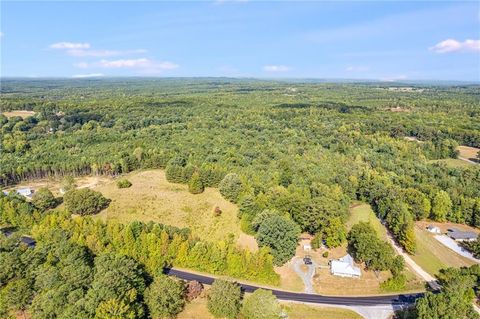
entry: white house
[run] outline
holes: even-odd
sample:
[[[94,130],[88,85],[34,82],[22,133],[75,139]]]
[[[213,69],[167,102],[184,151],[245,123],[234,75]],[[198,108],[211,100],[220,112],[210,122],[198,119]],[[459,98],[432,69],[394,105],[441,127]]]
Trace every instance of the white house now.
[[[441,231],[439,227],[431,225],[430,224],[427,228],[428,231],[435,234],[441,234]]]
[[[360,268],[355,266],[353,258],[348,254],[347,255],[337,260],[332,260],[330,263],[331,270],[331,274],[334,275],[344,277],[360,278],[361,276],[361,272]]]
[[[305,252],[307,252],[311,251],[312,248],[310,243],[307,243],[303,245],[303,248]]]
[[[33,190],[32,190],[29,188],[19,188],[16,192],[20,195],[21,195],[27,198],[31,198],[33,195]]]

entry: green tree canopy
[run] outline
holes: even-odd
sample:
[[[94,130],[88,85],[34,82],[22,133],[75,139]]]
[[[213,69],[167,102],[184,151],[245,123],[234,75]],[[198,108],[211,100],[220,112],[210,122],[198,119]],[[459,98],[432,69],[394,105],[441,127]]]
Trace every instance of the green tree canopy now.
[[[241,291],[240,286],[236,283],[224,280],[216,279],[212,285],[208,295],[208,300],[207,304],[209,312],[217,318],[225,318],[232,319],[236,318],[238,314],[240,309],[241,295]]]
[[[94,214],[99,212],[103,209],[107,207],[110,201],[104,197],[101,193],[87,188],[81,189],[75,189],[68,192],[64,195],[64,202],[66,207],[68,211],[74,214],[85,215],[89,215]]]

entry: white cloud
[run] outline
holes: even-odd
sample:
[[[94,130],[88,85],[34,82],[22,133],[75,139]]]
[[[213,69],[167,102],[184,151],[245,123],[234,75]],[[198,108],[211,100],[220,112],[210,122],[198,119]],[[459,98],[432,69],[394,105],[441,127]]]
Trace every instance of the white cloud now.
[[[138,67],[142,67],[146,65],[150,62],[148,59],[144,58],[141,58],[137,59],[130,59],[108,60],[101,60],[100,63],[101,66],[107,68],[127,68]]]
[[[147,51],[143,49],[129,50],[124,51],[112,50],[91,50],[77,49],[67,50],[67,54],[77,57],[108,57],[124,55],[139,53],[146,53]]]
[[[59,42],[50,45],[50,48],[55,49],[64,49],[71,50],[84,49],[88,49],[90,48],[90,44],[88,43],[81,43],[63,42]]]
[[[439,53],[462,52],[480,52],[480,40],[476,40],[468,39],[462,42],[454,39],[447,39],[438,43],[435,46],[428,48],[432,51]]]
[[[367,66],[348,66],[346,69],[346,71],[351,72],[365,72],[369,70],[370,68]]]
[[[283,65],[267,65],[263,67],[263,70],[267,72],[286,72],[290,70],[290,67]]]
[[[100,73],[92,73],[88,74],[79,74],[71,76],[74,78],[82,78],[99,77],[104,76],[104,74]]]

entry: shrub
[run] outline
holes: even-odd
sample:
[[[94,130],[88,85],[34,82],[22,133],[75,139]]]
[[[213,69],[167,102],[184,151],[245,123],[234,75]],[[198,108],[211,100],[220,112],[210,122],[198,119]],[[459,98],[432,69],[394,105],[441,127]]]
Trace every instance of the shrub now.
[[[214,210],[214,215],[217,217],[221,215],[222,213],[222,211],[217,205]]]
[[[195,299],[199,296],[200,296],[204,288],[202,284],[199,282],[194,280],[188,282],[186,288],[186,299],[189,301],[191,301]]]
[[[223,197],[230,201],[231,202],[236,203],[242,190],[243,186],[241,181],[238,175],[234,173],[230,173],[225,176],[222,180],[219,185],[219,190]]]
[[[197,173],[199,172],[195,172],[190,179],[188,186],[189,192],[193,194],[198,194],[203,193],[204,189],[204,186],[201,179],[199,174]]]
[[[322,257],[327,258],[328,258],[329,254],[328,250],[327,252],[326,250],[322,255]]]
[[[132,186],[132,183],[128,180],[124,178],[117,180],[117,187],[121,189],[124,188],[128,188]]]
[[[55,207],[57,205],[57,201],[50,190],[46,188],[39,188],[34,194],[32,198],[32,202],[35,206],[41,210],[44,210]]]
[[[108,206],[110,200],[105,198],[101,193],[87,188],[79,189],[72,190],[66,193],[64,197],[64,202],[68,211],[74,214],[85,215],[89,215],[97,213]]]

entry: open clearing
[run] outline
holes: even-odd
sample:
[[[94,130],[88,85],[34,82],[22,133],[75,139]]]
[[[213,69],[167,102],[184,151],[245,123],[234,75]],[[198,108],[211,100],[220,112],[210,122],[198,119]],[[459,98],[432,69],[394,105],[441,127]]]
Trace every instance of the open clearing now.
[[[318,319],[360,319],[363,317],[353,311],[345,309],[339,308],[328,307],[318,306],[309,306],[302,304],[287,303],[283,307],[288,315],[288,318],[293,319],[309,319],[313,318]]]
[[[36,180],[24,181],[18,184],[13,187],[7,188],[8,191],[15,189],[22,188],[30,188],[34,190],[38,190],[40,188],[47,188],[56,196],[62,196],[60,190],[62,183],[62,178],[52,178],[54,177]],[[100,185],[103,185],[112,181],[112,179],[108,177],[104,176],[83,176],[81,177],[75,178],[75,184],[77,188],[93,188]]]
[[[456,168],[465,168],[470,167],[475,164],[461,159],[456,159],[448,158],[450,159],[445,159],[433,160],[427,161],[432,164],[437,163],[442,163],[446,165],[447,167]]]
[[[479,153],[480,149],[478,148],[466,146],[460,146],[457,148],[459,152],[459,158],[462,159],[466,159],[471,161],[478,162],[477,154]]]
[[[468,266],[475,264],[473,261],[461,256],[442,244],[434,238],[434,234],[429,233],[426,229],[427,226],[431,224],[440,227],[443,232],[452,227],[464,230],[468,229],[473,230],[469,226],[449,223],[416,222],[415,231],[417,246],[417,252],[411,258],[421,267],[431,275],[436,275],[441,268]]]
[[[370,205],[365,203],[354,203],[350,208],[350,215],[349,219],[346,224],[348,230],[352,229],[352,226],[360,222],[369,222],[373,227],[376,231],[378,235],[382,240],[387,241],[387,233],[385,227],[381,223],[379,219],[377,218]]]
[[[302,304],[282,302],[282,307],[287,314],[289,319],[310,319],[314,318],[317,319],[361,319],[361,316],[353,311],[345,309],[332,307],[307,305]],[[207,303],[207,298],[204,296],[198,298],[187,304],[182,312],[177,317],[177,319],[214,319],[215,317],[208,312]]]
[[[36,113],[34,111],[20,110],[14,110],[16,111],[3,112],[2,114],[6,116],[8,118],[19,116],[23,118],[30,117],[28,116],[32,116]]]
[[[237,216],[237,206],[224,199],[216,188],[206,188],[204,193],[194,195],[188,192],[187,185],[169,183],[166,179],[164,171],[160,170],[136,171],[125,176],[133,185],[129,188],[119,189],[116,184],[116,180],[112,180],[106,183],[92,188],[99,191],[106,197],[112,200],[108,208],[94,217],[104,220],[113,220],[123,223],[137,220],[145,222],[152,221],[179,227],[187,227],[191,229],[193,234],[203,239],[212,241],[225,240],[231,233],[237,240],[241,233]],[[217,205],[222,211],[221,216],[215,217],[213,211]],[[251,241],[244,246],[248,247],[254,245]]]

